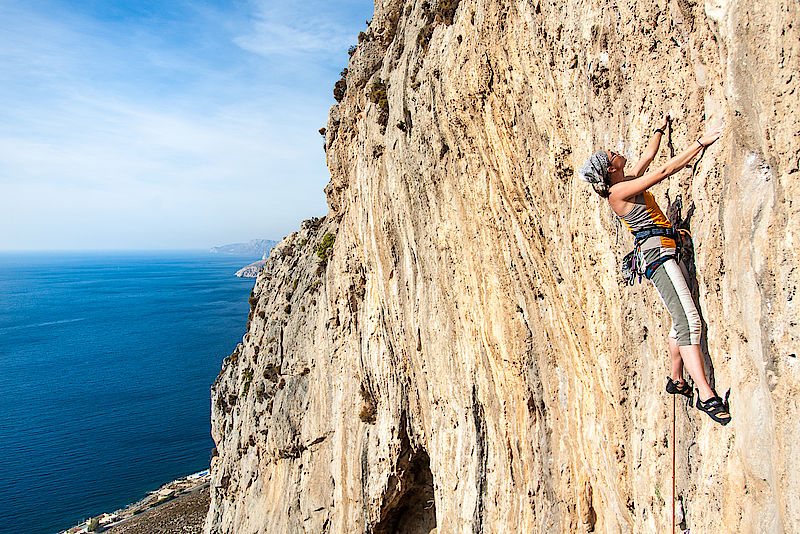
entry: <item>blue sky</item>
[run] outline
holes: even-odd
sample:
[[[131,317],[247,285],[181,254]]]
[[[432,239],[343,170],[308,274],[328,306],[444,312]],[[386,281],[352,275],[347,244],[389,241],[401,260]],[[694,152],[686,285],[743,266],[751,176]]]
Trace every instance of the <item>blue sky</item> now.
[[[347,51],[374,12],[371,0],[276,2],[260,0],[223,1],[0,0],[0,250],[207,248],[214,245],[260,238],[277,239],[296,229],[301,220],[328,212],[322,190],[329,179],[319,130],[326,122],[334,84],[349,58]]]

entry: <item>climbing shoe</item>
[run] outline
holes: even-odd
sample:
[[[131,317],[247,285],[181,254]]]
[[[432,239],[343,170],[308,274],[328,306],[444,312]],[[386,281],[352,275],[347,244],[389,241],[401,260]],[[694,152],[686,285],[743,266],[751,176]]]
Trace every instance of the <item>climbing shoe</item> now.
[[[731,421],[731,417],[727,410],[729,410],[728,403],[718,396],[716,395],[710,398],[706,401],[701,401],[699,397],[699,390],[696,403],[696,407],[710,416],[715,421],[722,425],[726,425]]]
[[[676,382],[671,379],[671,377],[668,377],[666,387],[666,391],[671,394],[680,394],[685,396],[691,399],[693,395],[693,391],[691,386],[685,381]]]

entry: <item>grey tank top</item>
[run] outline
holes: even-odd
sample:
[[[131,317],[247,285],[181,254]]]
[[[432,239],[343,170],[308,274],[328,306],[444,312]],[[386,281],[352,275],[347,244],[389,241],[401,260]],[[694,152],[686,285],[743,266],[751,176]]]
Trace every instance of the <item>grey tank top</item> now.
[[[658,206],[652,193],[646,191],[634,197],[634,207],[626,215],[619,217],[633,234],[640,231],[653,228],[671,228],[671,224]],[[663,256],[674,256],[677,243],[671,237],[655,236],[648,239],[642,244],[641,249],[645,264],[649,264]]]

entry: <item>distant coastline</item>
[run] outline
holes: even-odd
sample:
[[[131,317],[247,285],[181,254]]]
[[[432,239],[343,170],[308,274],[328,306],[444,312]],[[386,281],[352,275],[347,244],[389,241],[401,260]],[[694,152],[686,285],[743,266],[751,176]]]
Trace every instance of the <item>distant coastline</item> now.
[[[266,263],[266,259],[261,259],[246,266],[236,271],[235,276],[245,278],[255,278],[260,270]]]
[[[62,531],[58,534],[82,534],[90,532],[108,532],[147,511],[156,509],[167,503],[189,494],[209,487],[210,474],[208,469],[180,478],[163,485],[159,489],[149,492],[144,498],[116,511],[89,518],[79,524]],[[89,530],[93,522],[94,528]]]
[[[211,247],[209,252],[215,254],[242,256],[249,256],[255,258],[260,258],[265,259],[269,252],[279,241],[264,239],[254,239],[244,243],[233,243]]]
[[[235,256],[241,256],[260,257],[260,259],[249,264],[236,271],[235,276],[242,278],[256,278],[259,271],[264,265],[271,249],[278,243],[278,241],[263,239],[255,239],[245,243],[235,243],[212,247],[209,252],[215,254],[219,254]]]

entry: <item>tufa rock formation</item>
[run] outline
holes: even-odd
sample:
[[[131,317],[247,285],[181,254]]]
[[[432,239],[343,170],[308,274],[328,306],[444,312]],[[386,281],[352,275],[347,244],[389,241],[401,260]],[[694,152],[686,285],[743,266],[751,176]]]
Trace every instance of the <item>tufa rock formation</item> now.
[[[676,474],[678,523],[692,532],[779,533],[800,529],[800,380],[798,310],[800,199],[800,41],[796,0],[620,2],[559,1],[389,0],[376,2],[375,14],[352,56],[326,125],[329,215],[306,223],[277,246],[256,280],[247,335],[226,362],[212,390],[213,432],[219,454],[212,461],[212,501],[205,527],[207,533],[452,533],[668,532],[670,528],[672,398],[666,394],[668,315],[652,285],[620,286],[618,265],[633,239],[616,225],[608,205],[577,179],[576,170],[594,150],[611,146],[635,161],[662,113],[671,109],[676,121],[653,166],[694,141],[707,125],[725,121],[725,133],[691,171],[687,169],[653,188],[658,199],[694,236],[698,303],[704,322],[708,374],[721,395],[729,389],[733,423],[723,428],[678,400]]]

